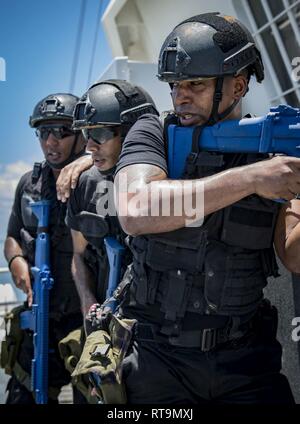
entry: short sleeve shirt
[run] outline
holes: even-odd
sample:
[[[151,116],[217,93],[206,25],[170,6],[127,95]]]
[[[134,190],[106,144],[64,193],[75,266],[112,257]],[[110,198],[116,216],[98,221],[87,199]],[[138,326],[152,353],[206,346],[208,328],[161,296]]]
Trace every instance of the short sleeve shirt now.
[[[116,172],[118,172],[124,167],[135,164],[148,164],[157,166],[167,173],[167,169],[166,151],[163,134],[163,128],[159,119],[156,115],[146,114],[139,118],[129,131],[123,143],[122,150],[117,167]]]
[[[76,231],[80,231],[89,243],[90,242],[95,248],[101,248],[103,244],[103,239],[100,235],[101,218],[100,218],[101,212],[98,208],[99,202],[104,202],[106,207],[110,196],[112,197],[111,189],[108,185],[112,184],[112,179],[111,175],[104,175],[94,166],[81,174],[78,184],[75,190],[72,191],[68,204],[68,208],[66,218],[66,223],[68,227]],[[100,219],[94,223],[90,219],[85,226],[84,222],[83,212],[89,212]],[[93,234],[93,227],[95,227],[95,234]],[[99,229],[99,236],[97,233],[97,226]],[[107,225],[109,225],[109,223],[106,218]]]

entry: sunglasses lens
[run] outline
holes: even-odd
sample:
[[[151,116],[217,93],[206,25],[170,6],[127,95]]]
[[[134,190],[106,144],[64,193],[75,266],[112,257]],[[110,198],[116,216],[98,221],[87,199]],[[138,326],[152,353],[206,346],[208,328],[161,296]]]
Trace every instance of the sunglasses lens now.
[[[74,133],[70,128],[63,126],[59,126],[61,127],[54,127],[51,132],[58,140],[63,139],[72,135],[74,135]]]
[[[41,128],[37,128],[36,133],[37,136],[40,140],[45,141],[46,141],[50,133],[50,130],[49,130],[44,127],[39,127]]]
[[[45,141],[48,139],[50,132],[56,139],[60,140],[63,139],[72,135],[74,135],[74,133],[71,129],[71,128],[64,126],[59,126],[55,125],[57,126],[45,126],[37,128],[36,133],[40,140]]]
[[[111,128],[100,127],[102,128],[83,129],[82,132],[85,139],[86,141],[90,138],[95,142],[98,144],[103,144],[115,137],[118,133],[118,132],[117,128],[109,127]]]

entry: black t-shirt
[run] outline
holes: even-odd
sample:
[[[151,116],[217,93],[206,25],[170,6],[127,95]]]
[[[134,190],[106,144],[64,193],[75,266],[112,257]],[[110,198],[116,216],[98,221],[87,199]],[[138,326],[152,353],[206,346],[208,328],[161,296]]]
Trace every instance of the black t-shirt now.
[[[129,131],[123,143],[122,150],[117,166],[116,173],[124,167],[135,164],[148,164],[157,166],[167,173],[168,173],[165,145],[163,135],[163,128],[159,119],[156,115],[146,114],[141,116]]]
[[[73,249],[71,235],[69,229],[65,226],[66,205],[58,201],[56,195],[56,183],[51,169],[45,162],[41,170],[41,174],[37,182],[32,182],[32,171],[28,172],[22,176],[18,184],[15,194],[14,202],[9,220],[7,232],[7,237],[13,237],[22,247],[24,253],[30,265],[34,265],[35,239],[37,235],[37,219],[33,213],[30,206],[30,201],[37,201],[42,199],[51,201],[49,232],[51,241],[50,256],[50,260],[51,272],[54,279],[54,285],[50,292],[50,305],[51,317],[59,319],[63,315],[76,313],[80,313],[80,307],[79,300],[71,272],[71,262],[73,253]]]
[[[108,208],[108,201],[111,205],[113,194],[110,189],[108,191],[109,184],[112,184],[112,174],[104,175],[95,167],[95,165],[81,174],[76,189],[72,191],[68,204],[66,219],[66,224],[73,230],[81,232],[88,242],[96,248],[103,248],[103,238],[101,234],[102,223],[101,214],[108,229],[112,226],[112,217],[103,216],[105,211],[102,212],[99,207],[100,204]],[[94,221],[92,215],[84,216],[84,211],[94,215]]]

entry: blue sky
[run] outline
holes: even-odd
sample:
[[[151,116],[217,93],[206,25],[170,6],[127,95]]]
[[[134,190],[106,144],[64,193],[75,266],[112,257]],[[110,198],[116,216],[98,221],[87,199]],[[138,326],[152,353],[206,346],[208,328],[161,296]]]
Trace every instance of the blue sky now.
[[[19,177],[34,161],[42,158],[38,141],[28,124],[28,120],[35,104],[46,95],[56,92],[69,92],[72,68],[81,4],[81,0],[4,0],[0,0],[0,58],[5,59],[6,69],[6,81],[0,81],[0,241],[4,237],[6,228],[7,218],[13,195],[14,186]],[[80,53],[74,89],[74,94],[81,96],[87,87],[97,15],[101,0],[87,0]],[[100,26],[98,35],[91,83],[97,78],[111,61],[112,57],[103,32]],[[104,0],[102,4],[102,14],[109,2],[109,0]],[[0,245],[0,266],[3,266],[2,249]]]

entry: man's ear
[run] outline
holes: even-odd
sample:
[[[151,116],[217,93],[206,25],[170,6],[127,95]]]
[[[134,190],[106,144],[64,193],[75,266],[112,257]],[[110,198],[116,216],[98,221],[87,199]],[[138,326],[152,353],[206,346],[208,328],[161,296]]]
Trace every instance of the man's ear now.
[[[240,74],[234,77],[234,99],[238,99],[244,96],[248,90],[248,82],[246,76],[242,75],[244,74]]]

